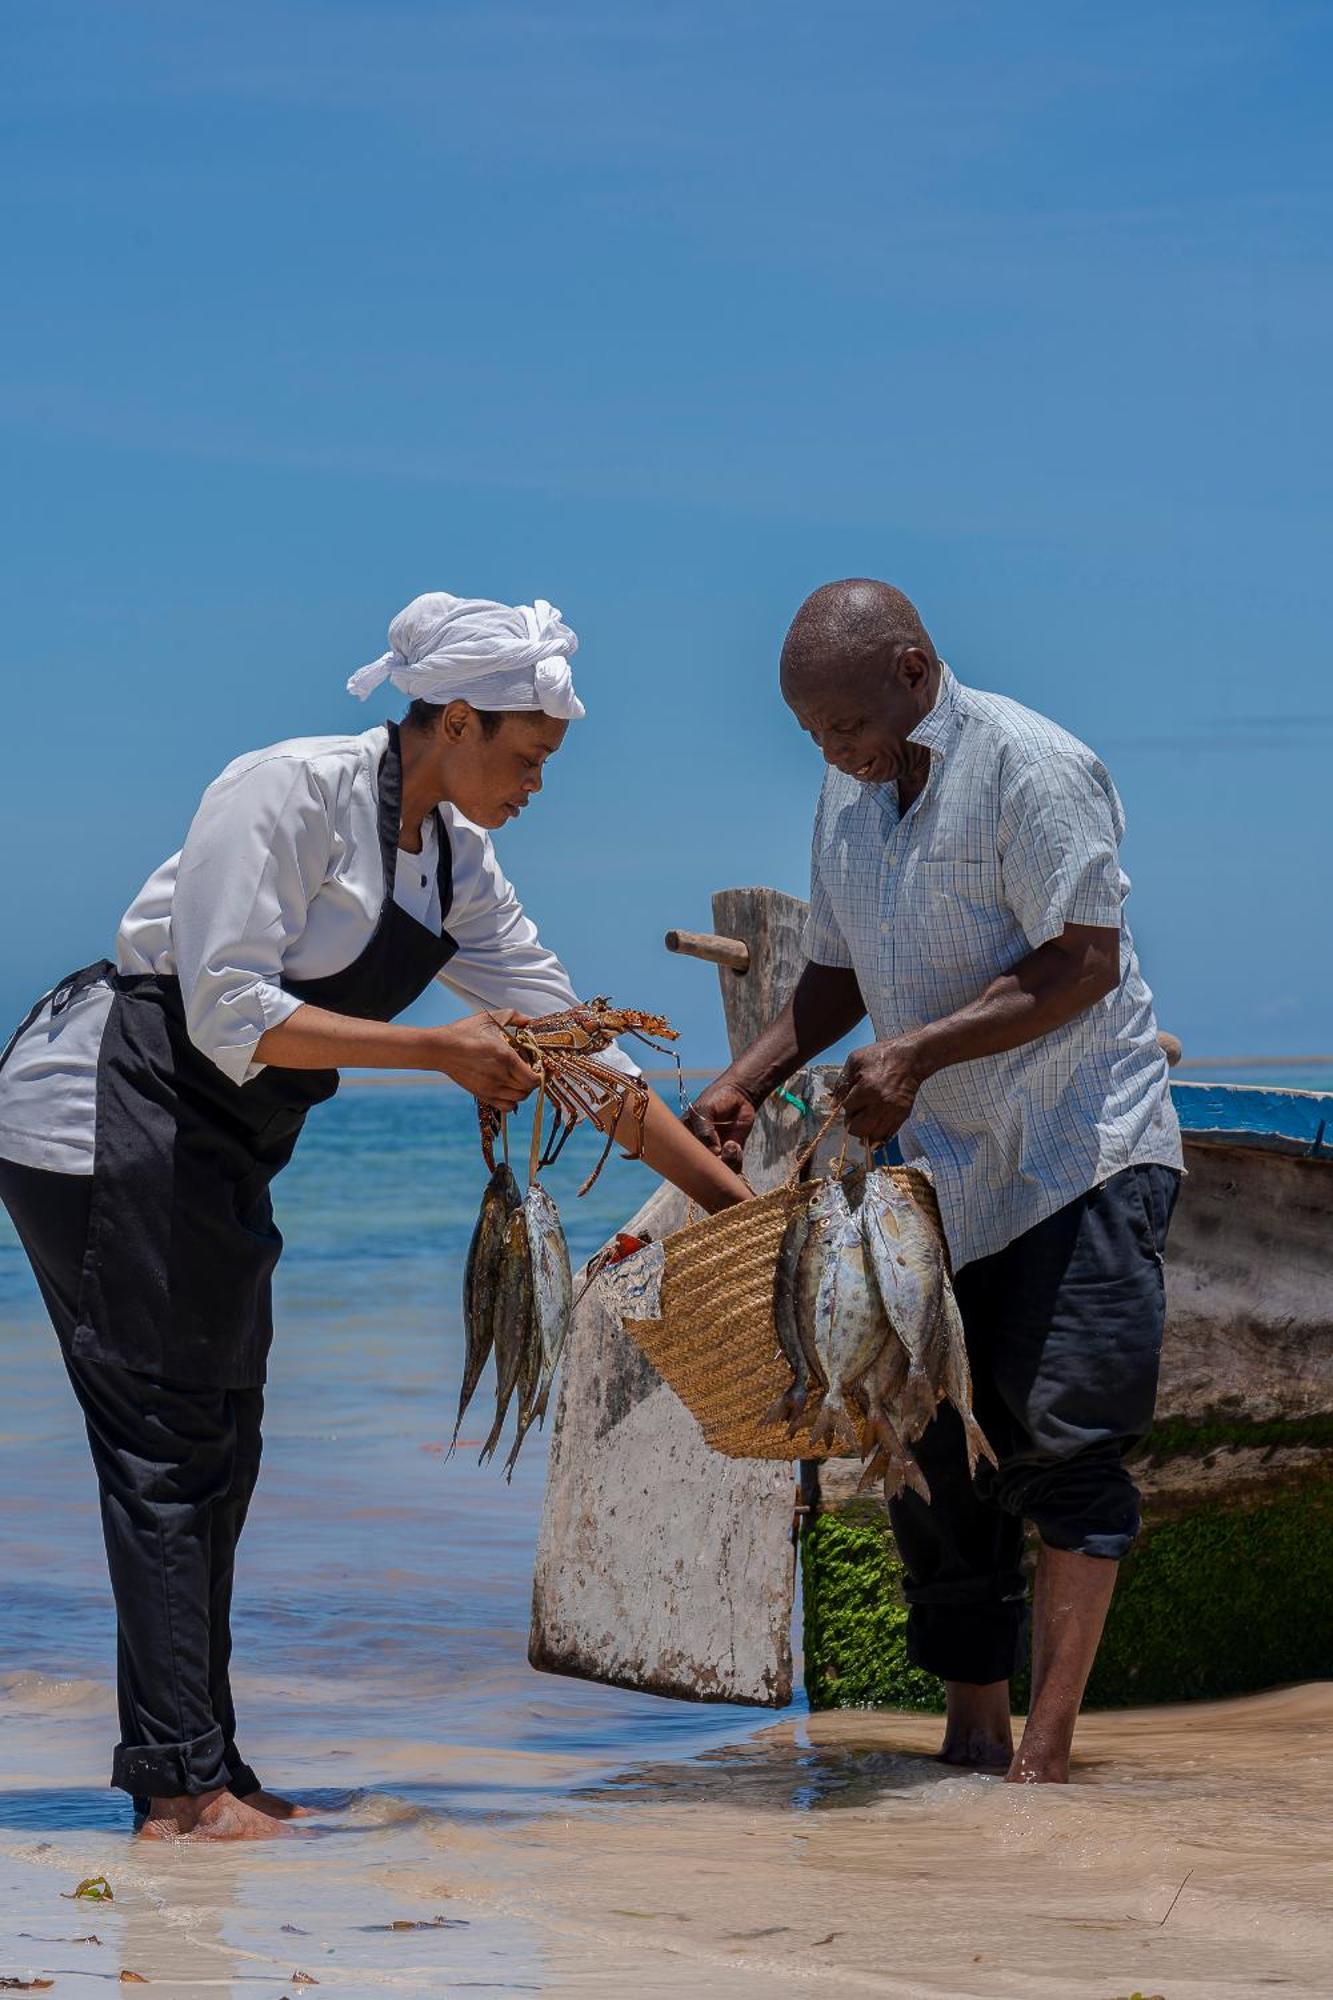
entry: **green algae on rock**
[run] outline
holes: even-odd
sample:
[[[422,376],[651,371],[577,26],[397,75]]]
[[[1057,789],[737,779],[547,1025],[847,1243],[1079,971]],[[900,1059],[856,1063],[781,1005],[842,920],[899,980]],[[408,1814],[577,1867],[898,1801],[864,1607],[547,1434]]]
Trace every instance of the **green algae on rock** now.
[[[1333,1481],[1323,1467],[1318,1485],[1288,1484],[1229,1503],[1216,1493],[1190,1511],[1176,1502],[1158,1519],[1150,1510],[1140,1541],[1124,1562],[1086,1699],[1088,1707],[1107,1708],[1230,1696],[1327,1675],[1333,1655]],[[819,1512],[803,1536],[805,1681],[812,1710],[860,1706],[942,1711],[944,1684],[909,1663],[906,1650],[906,1610],[901,1591],[901,1569],[884,1509],[875,1499],[860,1499]],[[1014,1680],[1015,1703],[1023,1707],[1026,1675]]]

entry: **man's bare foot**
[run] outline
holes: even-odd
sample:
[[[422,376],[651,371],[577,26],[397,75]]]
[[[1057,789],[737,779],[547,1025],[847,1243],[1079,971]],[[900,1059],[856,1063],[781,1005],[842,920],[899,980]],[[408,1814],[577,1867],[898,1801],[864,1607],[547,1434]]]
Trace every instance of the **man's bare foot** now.
[[[964,1768],[1008,1771],[1013,1757],[1008,1681],[985,1684],[947,1682],[947,1708],[945,1737],[936,1760]]]
[[[1070,1757],[1076,1721],[1115,1585],[1118,1564],[1113,1560],[1054,1548],[1043,1542],[1039,1550],[1034,1600],[1032,1697],[1023,1738],[1006,1776],[1011,1782],[1029,1784],[1068,1783]]]
[[[1013,1758],[1012,1744],[979,1730],[959,1731],[947,1730],[941,1749],[936,1753],[936,1761],[963,1768],[1008,1772]]]
[[[1069,1749],[1029,1747],[1025,1738],[1006,1773],[1007,1782],[1025,1784],[1067,1784],[1069,1780]]]
[[[241,1841],[281,1837],[287,1830],[273,1817],[255,1809],[246,1801],[236,1799],[229,1791],[223,1790],[203,1794],[151,1798],[147,1816],[138,1830],[138,1838],[162,1840],[188,1839],[194,1841]]]
[[[262,1789],[245,1795],[241,1803],[273,1819],[281,1821],[312,1816],[315,1810]]]

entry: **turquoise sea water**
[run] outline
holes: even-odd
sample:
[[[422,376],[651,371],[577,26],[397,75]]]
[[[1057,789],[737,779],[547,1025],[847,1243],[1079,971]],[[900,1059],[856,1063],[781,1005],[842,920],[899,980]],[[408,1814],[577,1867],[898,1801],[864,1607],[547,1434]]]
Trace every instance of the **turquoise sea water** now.
[[[464,1430],[472,1445],[446,1463],[461,1360],[460,1294],[463,1259],[485,1178],[470,1101],[444,1088],[350,1087],[312,1114],[293,1163],[275,1185],[275,1211],[287,1242],[276,1284],[277,1334],[270,1366],[264,1471],[238,1562],[235,1671],[243,1749],[273,1783],[285,1745],[329,1746],[328,1784],[338,1785],[338,1748],[350,1738],[440,1742],[583,1757],[613,1769],[643,1755],[683,1754],[747,1733],[750,1712],[694,1706],[535,1674],[525,1662],[531,1571],[544,1477],[545,1438],[531,1433],[510,1487],[497,1462],[479,1469],[475,1450],[490,1422],[491,1375],[484,1377]],[[102,1563],[94,1484],[78,1415],[25,1261],[0,1210],[0,1527],[7,1554],[0,1600],[0,1756],[7,1719],[24,1733],[32,1766],[33,1688],[75,1687],[101,1708],[113,1682],[114,1624]],[[593,1136],[580,1132],[550,1175],[577,1264],[630,1215],[652,1186],[644,1169],[614,1157],[588,1198],[574,1194],[596,1152]],[[433,1800],[441,1810],[491,1812],[534,1802],[523,1784],[511,1799],[493,1786]],[[123,1811],[118,1795],[88,1791],[63,1808],[105,1823]],[[106,1767],[93,1766],[86,1782],[100,1788]],[[6,1710],[5,1679],[23,1700]],[[106,1762],[115,1731],[106,1713]]]

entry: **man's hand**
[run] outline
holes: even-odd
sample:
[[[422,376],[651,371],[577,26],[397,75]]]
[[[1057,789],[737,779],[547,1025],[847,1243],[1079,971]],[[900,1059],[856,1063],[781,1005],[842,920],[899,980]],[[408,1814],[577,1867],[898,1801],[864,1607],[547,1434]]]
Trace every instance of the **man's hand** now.
[[[508,1114],[537,1087],[538,1077],[516,1052],[500,1029],[508,1025],[521,1025],[524,1018],[508,1009],[473,1015],[461,1021],[428,1031],[432,1038],[432,1066],[454,1080],[483,1103]]]
[[[833,1092],[842,1108],[848,1132],[854,1137],[879,1145],[894,1136],[909,1117],[925,1073],[919,1058],[906,1039],[874,1043],[849,1055]]]
[[[741,1174],[744,1146],[757,1115],[755,1104],[743,1090],[722,1077],[707,1087],[686,1110],[684,1117],[687,1128],[735,1173]]]

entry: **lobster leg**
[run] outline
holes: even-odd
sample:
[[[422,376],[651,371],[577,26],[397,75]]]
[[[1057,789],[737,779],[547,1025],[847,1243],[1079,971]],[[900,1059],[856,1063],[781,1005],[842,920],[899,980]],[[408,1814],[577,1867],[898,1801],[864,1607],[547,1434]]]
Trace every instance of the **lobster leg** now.
[[[489,1173],[494,1174],[496,1170],[494,1144],[502,1129],[502,1119],[496,1108],[478,1101],[477,1108],[483,1158]]]

